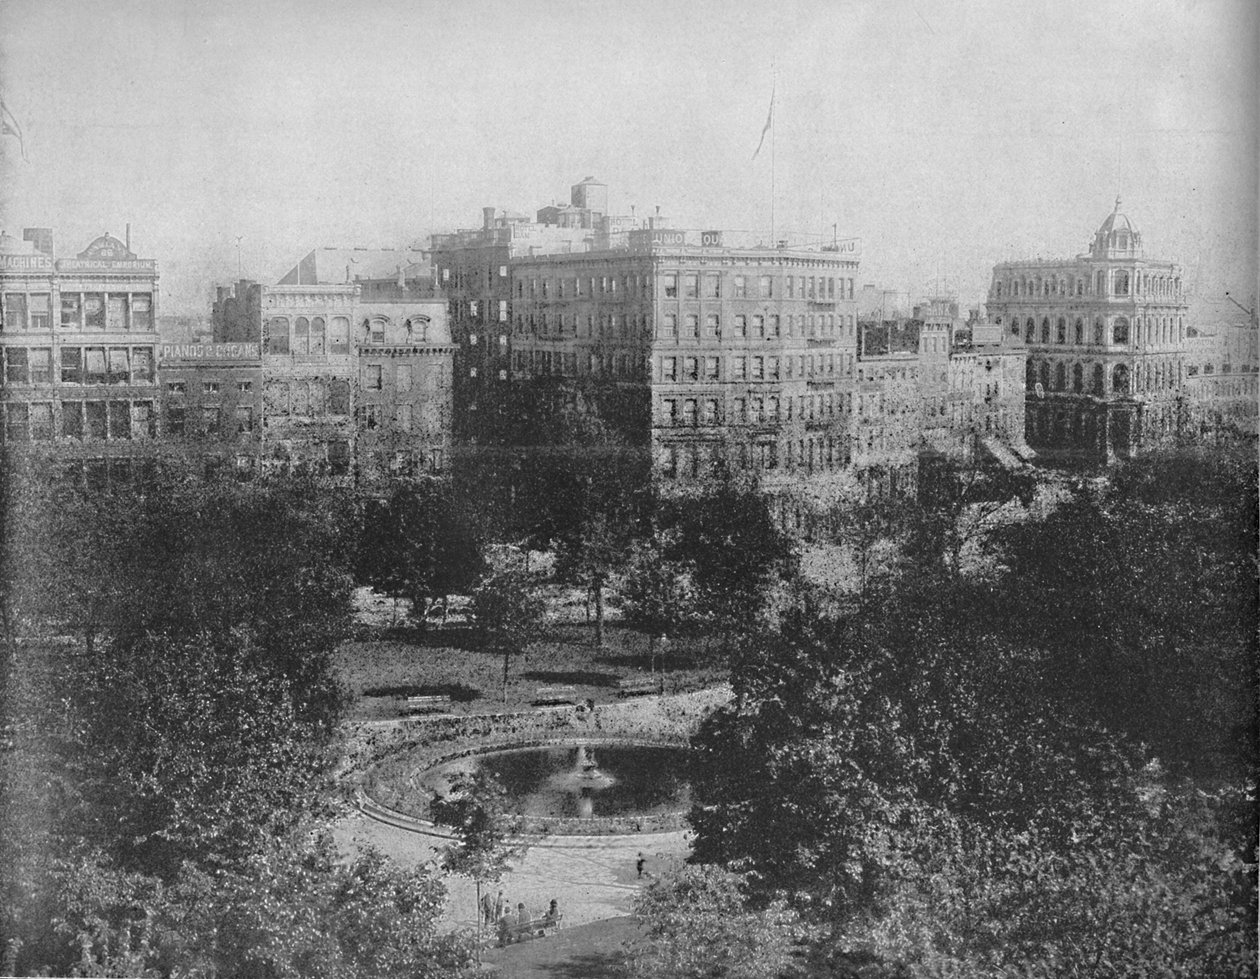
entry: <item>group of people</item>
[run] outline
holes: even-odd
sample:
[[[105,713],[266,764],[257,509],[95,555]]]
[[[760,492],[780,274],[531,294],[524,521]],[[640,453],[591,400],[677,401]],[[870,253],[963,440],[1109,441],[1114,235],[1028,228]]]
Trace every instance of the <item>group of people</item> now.
[[[509,944],[514,929],[528,929],[533,920],[524,903],[519,901],[514,912],[511,903],[500,889],[496,897],[492,898],[488,891],[481,899],[481,911],[483,922],[487,927],[497,925],[499,939],[501,944]],[[539,928],[544,928],[559,921],[560,915],[557,901],[553,898]]]

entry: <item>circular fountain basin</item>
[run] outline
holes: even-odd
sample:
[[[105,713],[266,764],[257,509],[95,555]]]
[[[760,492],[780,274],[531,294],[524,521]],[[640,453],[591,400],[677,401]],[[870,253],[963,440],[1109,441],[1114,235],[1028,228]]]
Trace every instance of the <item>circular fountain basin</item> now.
[[[556,820],[549,831],[564,832],[564,820],[617,819],[654,819],[687,811],[691,802],[687,775],[687,748],[600,743],[518,748],[490,751],[442,764],[424,774],[424,782],[442,795],[449,791],[449,780],[456,772],[486,769],[493,773],[509,795],[509,810],[536,824],[540,820]]]

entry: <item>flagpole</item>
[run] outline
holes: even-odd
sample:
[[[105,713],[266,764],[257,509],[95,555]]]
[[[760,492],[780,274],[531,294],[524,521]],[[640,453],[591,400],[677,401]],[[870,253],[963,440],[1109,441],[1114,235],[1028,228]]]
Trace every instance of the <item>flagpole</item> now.
[[[771,248],[778,248],[775,233],[775,129],[772,116],[774,106],[775,94],[777,90],[777,69],[772,61],[772,95],[771,118],[771,236]]]

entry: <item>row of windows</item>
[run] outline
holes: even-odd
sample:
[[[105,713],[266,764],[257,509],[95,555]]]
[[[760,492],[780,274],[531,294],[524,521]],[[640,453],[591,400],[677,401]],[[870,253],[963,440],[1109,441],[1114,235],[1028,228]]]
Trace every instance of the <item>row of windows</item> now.
[[[155,436],[155,415],[152,401],[65,401],[57,408],[54,402],[7,403],[4,407],[4,439],[10,444],[50,441],[57,437],[76,440],[119,440],[150,439]]]
[[[1102,397],[1105,393],[1105,370],[1103,364],[1094,364],[1091,370],[1080,362],[1070,366],[1062,362],[1054,365],[1047,361],[1030,360],[1026,367],[1026,386],[1031,392],[1039,382],[1044,390],[1056,392],[1087,393]],[[1164,363],[1139,365],[1132,375],[1127,364],[1118,364],[1111,370],[1111,392],[1117,394],[1131,394],[1131,381],[1135,391],[1152,391],[1176,388],[1179,382],[1179,374],[1176,364]]]
[[[999,280],[994,283],[993,293],[996,298],[1009,297],[1013,298],[1057,295],[1061,296],[1095,294],[1103,297],[1109,293],[1107,271],[1098,269],[1092,281],[1088,276],[1069,279],[1062,277],[1050,277],[1043,279],[1039,276]],[[1127,270],[1115,270],[1111,283],[1110,293],[1117,296],[1126,296],[1130,294],[1132,284],[1134,294],[1162,297],[1174,297],[1180,295],[1181,285],[1179,277],[1152,275],[1148,273],[1137,274],[1132,280]]]
[[[274,316],[266,321],[264,332],[264,351],[270,354],[320,355],[325,354],[343,355],[349,353],[350,323],[346,316],[335,316],[327,321],[322,317],[296,317],[291,324],[286,316]],[[360,325],[356,338],[357,342],[373,345],[385,345],[388,320],[376,317],[364,319]],[[408,343],[428,343],[430,322],[427,317],[418,316],[407,319],[403,324]]]
[[[317,417],[327,415],[348,416],[350,412],[350,383],[343,379],[333,379],[327,382],[321,379],[287,381],[268,381],[263,390],[264,413],[269,416],[289,415],[303,417]]]
[[[725,379],[733,381],[791,379],[795,376],[799,378],[832,377],[852,370],[851,359],[844,354],[806,354],[782,357],[774,356],[726,357],[729,372]],[[661,382],[686,381],[722,381],[722,357],[678,357],[666,356],[661,359]]]
[[[219,406],[199,406],[193,409],[182,405],[169,405],[164,412],[164,426],[168,435],[190,437],[194,436],[221,437],[231,434],[240,437],[253,433],[255,429],[255,418],[254,407],[247,405],[237,405],[231,415],[231,429],[225,428],[225,411]]]
[[[214,396],[222,393],[222,382],[216,380],[200,382],[199,387],[200,393],[204,396]],[[187,382],[183,380],[167,382],[166,387],[167,393],[171,395],[182,395],[187,393]],[[235,386],[238,393],[250,393],[253,389],[253,381],[236,381]]]
[[[854,298],[854,279],[825,276],[784,276],[736,274],[716,272],[666,272],[660,277],[663,298],[720,299],[725,294],[730,297],[770,299],[778,297],[828,302]],[[649,276],[643,274],[615,275],[517,279],[515,297],[547,300],[621,296],[651,299]]]
[[[359,423],[364,429],[371,431],[378,429],[384,426],[386,418],[392,415],[393,427],[397,430],[408,432],[413,431],[415,418],[414,405],[407,404],[391,406],[369,404],[358,407]]]
[[[687,477],[696,478],[715,471],[720,464],[728,459],[728,453],[722,446],[701,444],[685,445],[666,444],[658,449],[657,466],[659,472],[666,478]],[[828,437],[815,439],[787,440],[783,447],[783,462],[787,469],[830,470],[847,467],[851,461],[849,443],[843,438]],[[780,465],[779,445],[775,442],[739,444],[733,451],[731,460],[739,469],[768,471],[778,469]]]
[[[154,347],[60,347],[59,379],[62,384],[90,385],[107,384],[151,384],[154,379]],[[2,347],[5,383],[11,385],[45,385],[54,383],[54,359],[51,347]]]
[[[64,329],[91,331],[153,331],[152,298],[151,293],[72,293],[63,291],[60,296],[60,326]],[[51,293],[25,293],[5,292],[0,307],[0,329],[8,332],[45,331],[52,327]]]
[[[852,395],[821,394],[781,398],[776,396],[732,399],[727,413],[719,399],[663,399],[660,404],[659,424],[668,427],[690,427],[729,424],[776,424],[782,421],[827,421],[835,418],[838,410],[843,413],[851,411],[853,404]]]
[[[1160,317],[1146,317],[1136,320],[1134,331],[1137,342],[1147,345],[1178,343],[1184,341],[1184,326],[1182,318]],[[1059,317],[1053,332],[1054,342],[1061,344],[1071,343],[1083,346],[1087,341],[1086,326],[1081,318],[1075,319],[1070,332],[1065,317]],[[1030,317],[1024,322],[1024,342],[1047,345],[1051,343],[1051,323],[1049,318],[1043,318],[1039,332],[1035,320]],[[1130,337],[1130,323],[1126,317],[1117,317],[1112,323],[1111,342],[1117,344],[1128,344]],[[1102,318],[1096,318],[1088,338],[1094,345],[1103,345],[1106,335]],[[1017,318],[1013,318],[1009,327],[1010,334],[1017,337],[1020,333],[1020,326]],[[1001,318],[997,317],[996,324],[1001,325]]]
[[[576,377],[578,373],[578,360],[576,352],[534,350],[528,351],[516,350],[513,356],[513,368],[520,373],[531,373],[537,375],[554,375]],[[626,353],[591,352],[587,355],[586,368],[588,374],[600,376],[642,380],[643,372],[639,368],[643,362],[639,357]],[[500,372],[500,379],[506,379],[506,372]]]

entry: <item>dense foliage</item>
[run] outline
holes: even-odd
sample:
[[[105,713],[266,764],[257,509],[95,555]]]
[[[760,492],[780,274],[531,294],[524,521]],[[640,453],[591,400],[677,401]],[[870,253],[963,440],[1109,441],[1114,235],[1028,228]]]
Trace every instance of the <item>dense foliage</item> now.
[[[9,524],[3,568],[7,645],[2,695],[6,727],[0,762],[3,826],[0,836],[0,932],[22,973],[44,966],[60,974],[303,976],[448,975],[468,959],[466,943],[434,932],[444,895],[440,882],[424,872],[400,871],[371,853],[345,864],[325,834],[333,798],[329,789],[342,701],[330,656],[348,627],[356,507],[345,494],[311,483],[239,485],[178,479],[87,496],[29,474],[12,474],[5,491],[22,519]]]

